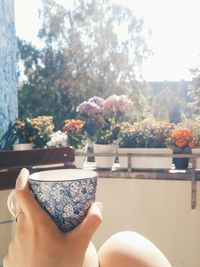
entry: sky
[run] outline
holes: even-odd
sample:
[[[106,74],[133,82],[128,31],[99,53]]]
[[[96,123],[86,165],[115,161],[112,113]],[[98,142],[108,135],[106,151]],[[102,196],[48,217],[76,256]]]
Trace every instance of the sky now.
[[[200,0],[112,0],[114,1],[128,6],[134,10],[138,16],[142,17],[144,21],[144,31],[149,48],[153,51],[153,55],[144,62],[141,71],[143,79],[147,81],[168,81],[191,80],[190,69],[195,68],[200,66],[200,36],[199,32],[200,18],[199,14],[200,6]],[[15,19],[16,33],[19,37],[37,44],[37,38],[36,38],[39,26],[38,13],[38,9],[41,5],[41,0],[30,0],[26,1],[22,0],[15,0]],[[56,0],[63,4],[69,4],[70,0]]]

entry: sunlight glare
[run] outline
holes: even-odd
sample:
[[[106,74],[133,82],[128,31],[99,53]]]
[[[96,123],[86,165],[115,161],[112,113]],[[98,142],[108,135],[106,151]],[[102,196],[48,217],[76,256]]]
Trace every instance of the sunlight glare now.
[[[143,78],[150,81],[161,80],[179,80],[183,79],[187,80],[191,80],[190,69],[199,66],[200,60],[199,56],[200,52],[200,37],[198,33],[198,25],[200,24],[199,7],[199,0],[167,0],[112,0],[113,2],[125,5],[133,9],[137,16],[143,17],[144,21],[144,33],[148,45],[154,54],[143,64],[142,69]],[[18,36],[31,42],[36,45],[38,45],[37,35],[39,26],[38,12],[37,8],[41,6],[41,0],[31,0],[27,1],[21,0],[15,0],[16,20],[16,32]],[[73,0],[55,0],[59,3],[69,8],[73,6]]]

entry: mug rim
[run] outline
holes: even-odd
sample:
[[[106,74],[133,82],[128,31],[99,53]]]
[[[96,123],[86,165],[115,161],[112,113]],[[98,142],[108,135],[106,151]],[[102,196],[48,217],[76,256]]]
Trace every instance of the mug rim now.
[[[52,170],[48,170],[31,173],[29,177],[29,181],[51,182],[63,182],[88,179],[96,178],[98,177],[98,173],[97,172],[92,170],[76,169],[56,169]],[[66,179],[66,175],[69,175],[68,179],[67,177]]]

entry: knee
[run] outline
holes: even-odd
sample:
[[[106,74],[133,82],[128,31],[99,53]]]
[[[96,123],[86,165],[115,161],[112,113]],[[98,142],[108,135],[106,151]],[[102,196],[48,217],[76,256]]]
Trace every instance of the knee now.
[[[83,267],[97,267],[99,266],[97,252],[95,247],[91,241],[86,252],[84,262],[82,266]]]
[[[140,267],[146,266],[147,267],[153,267],[157,266],[162,267],[169,267],[171,266],[166,258],[156,246],[151,242],[143,236],[138,233],[129,231],[120,232],[110,237],[103,245],[100,249],[98,253],[100,264],[101,267],[107,266],[114,267],[122,266],[131,267],[135,266]]]

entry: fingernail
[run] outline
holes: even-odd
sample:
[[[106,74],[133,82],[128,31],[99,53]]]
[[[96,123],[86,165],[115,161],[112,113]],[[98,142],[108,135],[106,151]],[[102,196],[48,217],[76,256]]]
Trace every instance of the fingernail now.
[[[92,208],[96,209],[96,208],[102,212],[103,210],[103,203],[101,202],[95,202],[94,205],[94,207]]]
[[[16,181],[16,185],[15,188],[18,189],[23,189],[26,184],[29,174],[29,171],[27,169],[23,168],[20,172]]]

